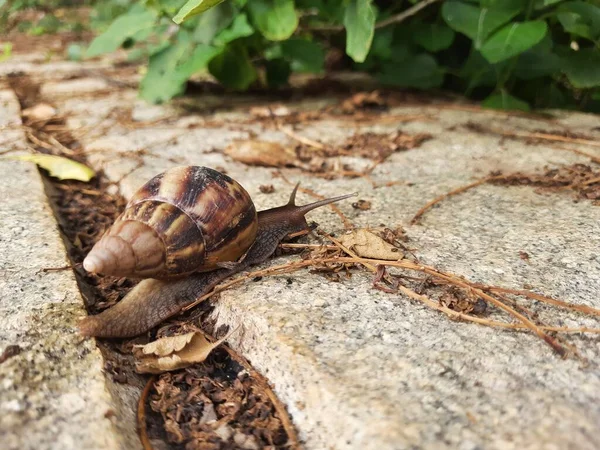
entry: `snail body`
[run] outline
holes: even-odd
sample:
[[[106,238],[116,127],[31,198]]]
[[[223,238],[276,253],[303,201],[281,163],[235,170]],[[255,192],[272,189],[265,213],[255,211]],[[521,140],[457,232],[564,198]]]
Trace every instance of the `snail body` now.
[[[125,210],[90,252],[84,261],[84,268],[89,272],[140,278],[146,278],[130,291],[119,303],[97,315],[85,318],[79,325],[83,335],[102,337],[130,337],[146,332],[211,290],[224,279],[250,266],[267,260],[286,236],[309,229],[304,214],[314,209],[349,197],[353,194],[326,199],[302,206],[294,205],[298,185],[293,190],[288,203],[283,206],[257,212],[248,193],[234,180],[212,169],[195,166],[185,166],[169,170],[152,178],[129,201]]]

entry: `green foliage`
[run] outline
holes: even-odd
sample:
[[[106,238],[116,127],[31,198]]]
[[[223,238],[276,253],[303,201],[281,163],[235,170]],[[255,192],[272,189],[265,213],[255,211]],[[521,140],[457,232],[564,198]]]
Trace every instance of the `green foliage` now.
[[[143,0],[135,3],[125,0],[103,0],[95,2],[89,26],[101,33],[84,52],[74,43],[66,53],[73,60],[101,55],[122,48],[128,50],[130,60],[149,62],[140,90],[141,97],[151,102],[163,102],[183,93],[189,78],[209,73],[230,90],[243,90],[253,87],[279,88],[287,84],[293,73],[323,74],[332,67],[368,72],[386,86],[420,89],[444,88],[456,91],[481,101],[485,107],[526,110],[533,107],[564,107],[600,111],[600,0],[439,0],[412,14],[402,14],[424,0]],[[69,0],[0,0],[0,27],[7,13],[31,8],[61,5]],[[14,22],[14,26],[35,34],[65,29],[65,23],[47,15],[44,20]]]
[[[135,8],[116,19],[105,32],[94,40],[86,52],[86,57],[92,57],[111,52],[116,50],[129,40],[134,39],[134,37],[145,30],[150,30],[154,26],[157,15],[154,10],[145,10],[142,8]],[[145,37],[149,36],[146,33]]]
[[[374,35],[375,13],[370,0],[350,0],[346,8],[344,19],[344,24],[346,31],[346,53],[356,62],[364,62],[369,52]]]
[[[248,10],[253,23],[258,31],[268,40],[273,41],[282,41],[291,37],[298,25],[299,20],[295,9],[293,0],[248,0]]]
[[[483,56],[491,63],[497,63],[519,55],[532,47],[542,40],[547,32],[547,26],[545,22],[541,21],[530,21],[528,22],[508,24],[492,35],[482,46],[480,50]]]

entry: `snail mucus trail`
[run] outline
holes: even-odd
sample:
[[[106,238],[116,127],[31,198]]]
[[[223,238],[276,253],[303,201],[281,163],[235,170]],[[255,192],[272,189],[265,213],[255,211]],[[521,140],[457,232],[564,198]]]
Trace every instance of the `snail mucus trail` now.
[[[226,278],[251,266],[263,262],[272,256],[280,242],[288,236],[309,229],[304,215],[314,209],[356,195],[350,194],[318,201],[304,206],[296,206],[295,199],[298,185],[294,188],[286,205],[257,212],[248,193],[236,182],[227,176],[209,168],[196,166],[185,166],[171,169],[152,178],[131,198],[124,211],[88,254],[83,267],[90,272],[144,279],[131,290],[119,303],[97,315],[85,317],[79,325],[82,335],[109,338],[131,337],[144,333],[181,310],[209,291]]]

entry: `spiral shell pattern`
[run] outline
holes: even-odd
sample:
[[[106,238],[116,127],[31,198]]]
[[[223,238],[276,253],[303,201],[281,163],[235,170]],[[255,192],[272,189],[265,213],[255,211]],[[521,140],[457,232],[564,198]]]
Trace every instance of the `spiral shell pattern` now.
[[[229,177],[210,168],[195,166],[185,166],[171,169],[154,177],[135,193],[128,203],[124,212],[92,250],[84,262],[84,266],[88,271],[114,275],[144,278],[174,278],[195,272],[214,270],[219,262],[237,261],[253,243],[257,232],[257,213],[250,197],[243,187]]]

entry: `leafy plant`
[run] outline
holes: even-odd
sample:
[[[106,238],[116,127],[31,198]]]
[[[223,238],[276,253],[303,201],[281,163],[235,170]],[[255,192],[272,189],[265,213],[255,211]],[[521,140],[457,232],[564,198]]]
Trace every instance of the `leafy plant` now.
[[[290,75],[297,72],[322,73],[327,70],[328,54],[346,54],[341,63],[347,68],[369,72],[385,85],[420,89],[445,88],[461,92],[494,108],[527,109],[531,107],[564,107],[600,110],[600,3],[595,0],[413,0],[148,0],[126,9],[87,49],[88,58],[113,51],[120,47],[146,53],[149,63],[147,73],[141,85],[141,96],[151,102],[162,102],[184,92],[186,81],[197,73],[208,72],[229,89],[243,90],[253,86],[279,87],[285,85]]]

